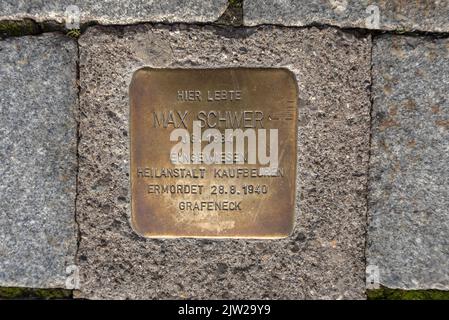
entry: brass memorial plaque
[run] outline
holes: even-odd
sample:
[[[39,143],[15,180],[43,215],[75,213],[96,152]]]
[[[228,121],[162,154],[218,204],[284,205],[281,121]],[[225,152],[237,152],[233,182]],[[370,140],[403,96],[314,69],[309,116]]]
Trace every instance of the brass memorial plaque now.
[[[132,220],[133,229],[142,236],[157,238],[182,237],[227,238],[280,238],[288,236],[293,228],[295,205],[297,115],[297,88],[294,75],[286,69],[256,69],[242,68],[220,69],[158,69],[144,68],[135,72],[130,87],[130,129]]]

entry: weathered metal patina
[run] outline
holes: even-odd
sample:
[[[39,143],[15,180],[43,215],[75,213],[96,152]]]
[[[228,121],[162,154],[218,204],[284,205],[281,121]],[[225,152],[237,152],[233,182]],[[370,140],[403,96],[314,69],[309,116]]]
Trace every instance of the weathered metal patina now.
[[[176,237],[233,238],[281,238],[289,235],[293,227],[295,204],[297,113],[297,86],[293,74],[285,69],[254,69],[244,68],[222,69],[158,69],[144,68],[135,72],[130,88],[130,110],[132,225],[135,231],[142,236],[163,238]]]

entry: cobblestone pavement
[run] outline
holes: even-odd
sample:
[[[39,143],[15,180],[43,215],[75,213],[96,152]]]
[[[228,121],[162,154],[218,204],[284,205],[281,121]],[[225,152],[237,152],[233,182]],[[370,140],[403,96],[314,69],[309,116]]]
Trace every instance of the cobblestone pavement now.
[[[449,1],[386,1],[320,0],[294,1],[238,0],[108,1],[1,1],[0,8],[0,287],[63,288],[73,291],[75,298],[156,299],[210,298],[237,299],[366,299],[366,290],[380,287],[409,290],[449,290],[449,100],[446,95],[449,90]],[[292,72],[298,85],[297,188],[294,231],[288,238],[276,240],[148,239],[137,235],[130,225],[129,86],[134,72],[142,67],[163,68],[285,68]]]

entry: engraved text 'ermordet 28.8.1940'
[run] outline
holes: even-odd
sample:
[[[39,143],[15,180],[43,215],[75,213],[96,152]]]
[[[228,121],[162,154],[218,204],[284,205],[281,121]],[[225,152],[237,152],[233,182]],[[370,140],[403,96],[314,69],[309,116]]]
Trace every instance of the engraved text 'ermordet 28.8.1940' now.
[[[293,227],[295,203],[297,114],[297,88],[294,75],[286,69],[259,69],[241,68],[219,69],[158,69],[144,68],[135,72],[130,87],[130,125],[132,224],[135,231],[142,236],[153,238],[186,237],[215,238],[281,238],[289,235]]]

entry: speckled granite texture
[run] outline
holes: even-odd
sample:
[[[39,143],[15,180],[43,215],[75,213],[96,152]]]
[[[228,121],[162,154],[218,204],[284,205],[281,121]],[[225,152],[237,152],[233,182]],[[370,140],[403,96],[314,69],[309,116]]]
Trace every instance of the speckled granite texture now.
[[[53,20],[61,23],[66,21],[73,22],[70,17],[74,18],[79,16],[81,22],[97,22],[101,24],[129,24],[143,22],[212,22],[218,19],[226,9],[228,4],[228,0],[171,0],[167,1],[155,0],[137,0],[133,1],[113,0],[104,1],[92,0],[2,0],[0,3],[0,20],[14,20],[28,18],[41,22]],[[70,6],[75,6],[80,10],[75,10]],[[79,15],[75,14],[79,11]]]
[[[337,299],[348,298],[364,299],[365,295],[365,259],[366,194],[369,144],[369,99],[371,38],[331,29],[288,29],[268,27],[226,30],[212,27],[139,25],[129,27],[91,27],[80,39],[80,70],[81,92],[80,98],[79,191],[77,202],[77,217],[80,227],[81,240],[77,260],[80,268],[81,288],[75,296],[86,298],[245,298],[299,299],[303,298]],[[295,74],[299,86],[298,185],[296,223],[292,237],[269,241],[183,239],[159,240],[142,238],[134,233],[129,223],[130,209],[129,203],[128,88],[133,72],[144,66],[163,68],[211,68],[241,66],[250,67],[286,67]]]
[[[0,224],[0,286],[19,286],[45,288],[50,287],[64,287],[67,276],[66,267],[74,264],[76,241],[75,204],[77,163],[77,132],[78,90],[76,82],[78,57],[76,42],[62,35],[49,33],[42,36],[14,38],[0,41]]]
[[[244,24],[250,26],[264,24],[271,24],[291,26],[329,25],[347,28],[360,28],[384,30],[411,31],[449,32],[449,1],[445,0],[413,1],[405,0],[244,0]]]

